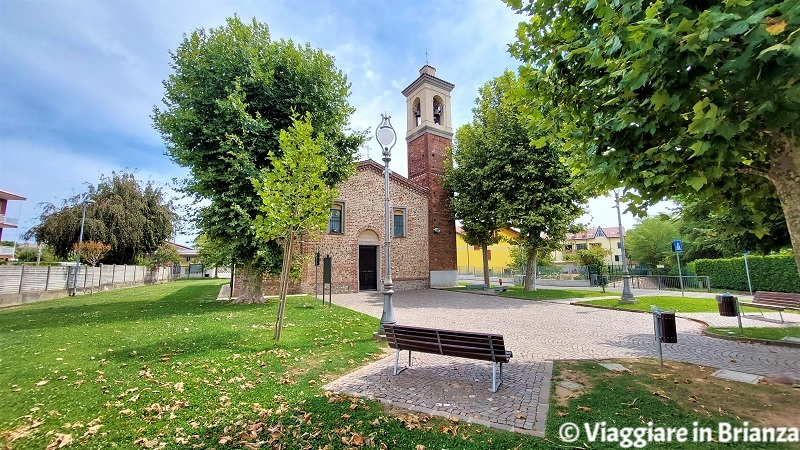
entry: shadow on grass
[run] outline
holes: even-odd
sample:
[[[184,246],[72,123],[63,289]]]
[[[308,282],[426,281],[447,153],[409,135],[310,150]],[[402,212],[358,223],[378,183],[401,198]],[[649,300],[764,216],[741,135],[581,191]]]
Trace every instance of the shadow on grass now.
[[[140,290],[153,287],[134,288],[97,294],[90,298],[79,297],[72,300],[66,299],[52,300],[47,303],[35,304],[30,308],[22,307],[0,312],[0,332],[39,329],[51,329],[65,327],[102,325],[135,321],[157,321],[176,315],[202,314],[220,311],[235,311],[264,308],[266,304],[233,305],[223,302],[215,302],[219,288],[219,284],[188,284],[164,296],[158,292],[144,292]]]

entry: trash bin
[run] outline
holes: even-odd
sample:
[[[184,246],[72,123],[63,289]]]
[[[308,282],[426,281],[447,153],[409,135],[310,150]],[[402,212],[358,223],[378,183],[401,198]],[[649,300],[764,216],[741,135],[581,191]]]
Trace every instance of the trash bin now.
[[[718,303],[718,308],[720,316],[729,317],[734,317],[738,316],[737,309],[737,298],[727,293],[723,293],[725,294],[717,295],[715,298]]]
[[[677,343],[677,336],[675,315],[675,311],[663,311],[659,314],[661,325],[661,342],[666,343]]]

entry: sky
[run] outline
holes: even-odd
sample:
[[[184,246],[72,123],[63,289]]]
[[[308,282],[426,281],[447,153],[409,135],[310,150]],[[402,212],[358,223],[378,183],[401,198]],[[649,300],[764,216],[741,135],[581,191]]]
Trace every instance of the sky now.
[[[85,192],[87,183],[96,185],[102,175],[117,171],[135,171],[138,180],[154,182],[172,196],[172,179],[184,179],[189,172],[166,157],[164,141],[152,125],[151,112],[164,96],[162,81],[171,74],[169,54],[195,29],[220,27],[234,13],[248,23],[252,18],[268,24],[273,39],[291,39],[297,43],[307,43],[330,54],[352,84],[350,102],[356,109],[350,124],[355,130],[375,130],[384,111],[392,116],[399,140],[392,152],[391,170],[407,175],[405,139],[405,98],[400,92],[419,76],[419,70],[426,62],[436,68],[438,77],[456,85],[451,98],[453,130],[470,121],[478,87],[507,69],[514,70],[521,64],[508,53],[508,45],[515,40],[516,24],[526,18],[516,14],[500,0],[458,0],[420,1],[386,0],[253,0],[249,1],[197,0],[134,0],[112,1],[65,0],[4,0],[0,2],[0,189],[27,197],[25,202],[11,202],[6,215],[19,218],[19,230],[5,229],[3,240],[20,239],[27,229],[37,224],[42,202],[60,204],[66,198]],[[616,226],[617,218],[612,197],[592,200],[582,222],[595,226]],[[360,154],[378,160],[380,150],[373,138]],[[176,237],[178,243],[190,244],[196,235],[187,232]],[[632,214],[623,215],[623,225],[628,229],[636,223]],[[651,209],[650,214],[665,211],[663,203]]]

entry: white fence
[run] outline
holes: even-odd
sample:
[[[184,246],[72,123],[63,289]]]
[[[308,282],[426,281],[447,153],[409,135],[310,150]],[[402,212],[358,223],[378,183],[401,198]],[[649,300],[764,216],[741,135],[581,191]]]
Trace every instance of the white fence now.
[[[150,271],[146,266],[122,265],[105,265],[97,267],[81,266],[77,274],[77,283],[75,283],[75,266],[44,266],[16,265],[14,266],[0,266],[0,306],[18,304],[48,298],[52,298],[68,294],[73,288],[74,282],[78,292],[87,292],[126,286],[157,283],[171,280],[176,277],[169,268]]]

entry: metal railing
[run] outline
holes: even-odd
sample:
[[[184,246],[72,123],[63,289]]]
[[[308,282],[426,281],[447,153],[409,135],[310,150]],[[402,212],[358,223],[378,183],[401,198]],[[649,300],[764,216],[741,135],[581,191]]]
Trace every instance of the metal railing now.
[[[4,214],[0,214],[0,224],[16,226],[18,225],[19,219],[17,218],[8,217],[8,216]]]
[[[684,290],[696,290],[710,292],[710,278],[707,276],[684,276],[646,275],[631,275],[630,280],[631,289],[675,290],[681,290],[681,280],[682,278]],[[616,288],[622,288],[622,277],[619,275],[610,275],[608,286]],[[598,277],[598,275],[593,275],[593,277]]]

